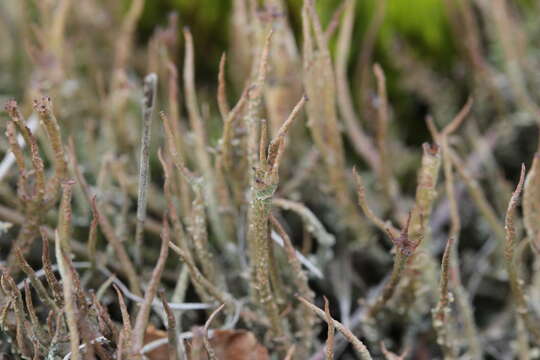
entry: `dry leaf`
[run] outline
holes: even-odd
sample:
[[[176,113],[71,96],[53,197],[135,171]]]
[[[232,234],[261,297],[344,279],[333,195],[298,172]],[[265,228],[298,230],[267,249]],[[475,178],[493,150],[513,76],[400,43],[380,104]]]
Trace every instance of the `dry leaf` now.
[[[218,359],[221,360],[268,360],[269,357],[267,349],[259,343],[253,333],[245,330],[215,330],[211,339],[210,338],[210,343],[214,350]],[[202,341],[194,340],[188,347],[191,345],[200,347],[201,351],[194,351],[201,354],[198,359],[190,355],[189,360],[209,360],[206,352],[202,346]],[[188,350],[188,354],[192,353]]]
[[[152,342],[163,338],[167,339],[167,332],[156,328],[152,325],[149,325],[146,330],[144,338],[144,343],[145,345]],[[166,343],[154,349],[144,355],[150,360],[169,360],[169,345]]]

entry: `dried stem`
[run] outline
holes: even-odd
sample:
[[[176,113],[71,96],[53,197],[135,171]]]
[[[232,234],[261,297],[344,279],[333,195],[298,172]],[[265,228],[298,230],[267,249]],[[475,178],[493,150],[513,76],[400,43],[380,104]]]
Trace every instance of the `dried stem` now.
[[[268,224],[272,203],[272,199],[279,183],[279,166],[285,145],[285,136],[292,122],[298,114],[307,98],[303,97],[294,108],[289,117],[282,125],[268,147],[268,157],[256,160],[257,154],[252,160],[254,164],[250,184],[250,206],[248,211],[249,224],[247,237],[250,251],[253,278],[251,284],[252,289],[256,291],[259,300],[271,322],[271,328],[274,334],[279,337],[284,335],[283,325],[280,318],[277,303],[271,288],[269,276],[270,243],[268,238],[269,232]],[[255,124],[251,124],[251,131],[255,131]],[[260,139],[256,134],[251,134],[252,138]],[[253,150],[258,153],[258,149],[254,146]],[[249,121],[256,122],[255,117]]]
[[[123,338],[128,348],[132,347],[131,346],[132,333],[132,329],[130,317],[125,302],[122,292],[115,283],[113,286],[117,294],[119,305],[121,311],[122,321],[123,326],[122,331],[120,334]],[[121,357],[122,351],[120,346],[117,352]]]
[[[54,12],[54,17],[52,21],[52,25],[50,31],[50,48],[58,58],[58,61],[62,61],[65,39],[65,30],[67,19],[71,5],[72,1],[70,0],[60,0]]]
[[[99,201],[96,201],[94,206],[95,216],[97,216],[98,222],[107,240],[114,250],[117,256],[123,270],[129,282],[130,288],[136,295],[141,296],[141,291],[139,281],[134,267],[121,241],[116,234],[112,225],[106,216],[103,215],[102,206]],[[76,158],[73,144],[71,141],[69,149],[70,160],[72,169],[76,177],[78,182],[81,186],[88,203],[93,204],[93,196],[88,185],[79,168]]]
[[[226,55],[227,54],[223,53],[219,64],[218,85],[218,89],[217,96],[219,109],[222,119],[225,120],[230,112],[230,110],[227,99],[226,83],[225,74]]]
[[[378,216],[373,212],[368,204],[366,197],[366,193],[362,178],[355,168],[353,168],[353,173],[355,177],[357,188],[357,192],[359,204],[362,210],[368,219],[376,226],[382,231],[390,231],[393,237],[399,236],[399,230],[394,227],[389,221],[384,221]]]
[[[451,311],[450,307],[451,299],[448,286],[451,268],[450,270],[450,259],[452,246],[454,242],[454,238],[450,237],[447,242],[442,260],[439,290],[439,299],[436,307],[432,310],[433,326],[437,333],[437,342],[442,349],[445,359],[457,359],[457,354],[453,336],[452,336],[450,324],[447,318]]]
[[[163,307],[167,316],[167,324],[168,344],[169,360],[180,360],[179,352],[178,341],[176,330],[176,322],[175,317],[166,299],[164,291],[160,291],[159,295],[161,299]]]
[[[402,230],[400,236],[396,238],[392,234],[388,229],[387,233],[395,246],[396,250],[392,272],[381,293],[376,299],[374,303],[370,305],[367,311],[367,317],[372,318],[376,317],[393,295],[401,278],[405,268],[409,259],[414,253],[416,249],[420,244],[421,238],[415,242],[409,238],[409,229],[412,216],[410,212],[405,226]]]
[[[205,205],[202,192],[201,186],[193,186],[195,194],[192,206],[192,211],[189,230],[192,237],[196,256],[202,268],[202,270],[206,278],[213,283],[216,283],[217,277],[217,271],[215,265],[215,261],[209,247],[208,236],[206,228],[206,215],[204,205]]]
[[[411,215],[411,224],[408,235],[414,239],[422,239],[426,237],[427,229],[427,225],[430,216],[433,203],[437,194],[436,189],[440,166],[441,162],[440,149],[438,145],[430,145],[424,142],[423,147],[423,154],[421,168],[418,174],[415,205]],[[426,240],[423,245],[427,245]]]
[[[45,128],[55,155],[55,179],[59,182],[66,180],[68,175],[67,170],[67,163],[65,157],[63,145],[61,138],[60,127],[52,109],[52,102],[50,97],[43,97],[39,100],[34,100],[34,109],[45,126]]]
[[[537,199],[540,199],[540,153],[536,153],[534,157],[532,164],[525,180],[523,202],[523,220],[527,234],[528,240],[537,253],[540,254],[540,205]]]
[[[451,223],[449,236],[458,243],[461,229],[461,224],[457,199],[455,194],[454,177],[448,141],[448,137],[459,128],[470,112],[473,102],[470,97],[460,111],[449,124],[447,124],[438,137],[442,147],[443,161],[443,166],[447,196],[449,200]],[[472,357],[479,360],[483,358],[482,349],[480,343],[476,326],[474,322],[473,311],[470,301],[461,281],[459,261],[459,257],[457,253],[457,245],[453,249],[454,254],[451,258],[451,271],[457,304],[463,319],[466,336],[470,349]],[[441,340],[448,343],[448,340]]]
[[[248,167],[253,170],[257,165],[257,161],[263,159],[258,159],[259,149],[259,122],[260,120],[259,115],[262,99],[262,92],[266,77],[270,44],[273,32],[269,32],[265,40],[262,50],[257,69],[258,69],[256,77],[248,92],[248,106],[244,121],[245,121],[248,130],[247,147]]]
[[[452,163],[465,183],[474,203],[478,208],[483,217],[484,217],[502,244],[505,238],[505,231],[504,226],[499,219],[495,211],[487,199],[486,195],[479,184],[467,171],[463,162],[456,153],[449,148],[448,154],[449,153]]]
[[[41,301],[45,302],[51,309],[57,312],[59,309],[55,302],[49,295],[45,287],[39,278],[37,277],[35,272],[32,268],[27,262],[22,254],[19,250],[16,250],[16,255],[20,266],[23,271],[27,276],[33,287],[37,292],[39,296]]]
[[[96,197],[94,196],[91,201],[92,215],[92,219],[88,236],[87,248],[88,250],[88,256],[94,267],[96,266],[97,259],[96,258],[97,237],[97,233],[98,221],[99,223],[96,201]]]
[[[223,120],[224,123],[222,135],[220,142],[222,147],[220,152],[216,161],[216,167],[223,167],[225,170],[230,171],[232,167],[232,144],[234,125],[237,120],[241,117],[241,113],[244,109],[245,105],[248,100],[250,91],[246,88],[243,92],[237,103]]]
[[[359,102],[362,107],[364,121],[368,121],[371,115],[369,109],[370,109],[369,92],[370,76],[369,76],[373,53],[378,33],[383,23],[386,14],[386,10],[388,2],[387,0],[376,1],[374,12],[369,22],[367,29],[362,40],[362,44],[356,66],[356,75],[359,80],[358,89]]]
[[[204,326],[203,333],[203,342],[205,349],[206,350],[208,354],[209,360],[217,360],[217,358],[214,350],[212,347],[208,338],[208,329],[210,325],[214,319],[218,314],[225,306],[225,304],[221,304],[216,310],[214,310],[206,322]]]
[[[296,346],[294,345],[292,345],[288,350],[284,359],[285,360],[292,360],[294,355],[296,351]]]
[[[204,188],[204,193],[206,204],[208,208],[210,221],[215,235],[225,249],[229,234],[226,233],[218,208],[218,204],[215,193],[216,186],[214,173],[210,158],[207,149],[207,136],[202,117],[200,113],[196,95],[194,73],[194,60],[193,39],[189,29],[184,29],[184,35],[186,43],[184,70],[184,80],[186,103],[190,124],[195,134],[195,142],[196,150],[195,154],[199,168],[205,181]]]
[[[66,243],[67,239],[60,238],[60,232],[56,231],[55,248],[55,252],[60,274],[62,279],[62,283],[64,303],[64,312],[66,317],[66,321],[69,329],[69,333],[71,353],[71,359],[76,360],[80,358],[79,348],[80,336],[79,338],[77,307],[75,300],[74,287],[74,274],[68,263],[71,261],[68,254],[66,254],[61,244]]]
[[[204,276],[196,266],[192,260],[187,256],[185,252],[173,243],[169,241],[169,246],[179,255],[182,260],[188,267],[190,274],[191,279],[195,286],[199,286],[201,288],[217,301],[227,304],[229,307],[233,305],[233,299],[229,294],[224,292],[218,288],[207,279]]]
[[[146,76],[144,80],[144,84],[142,104],[142,110],[143,118],[140,151],[140,156],[137,207],[137,222],[135,236],[135,261],[138,265],[142,265],[142,259],[143,235],[147,209],[147,190],[150,178],[149,158],[150,154],[151,131],[153,112],[155,105],[157,94],[157,75],[153,73]]]
[[[332,319],[332,322],[335,328],[342,333],[345,337],[352,345],[354,349],[363,360],[368,360],[372,359],[370,354],[368,350],[364,344],[346,327],[342,324],[336,320]],[[298,296],[297,298],[305,305],[315,313],[322,319],[326,321],[327,317],[326,313],[302,297]]]
[[[335,326],[329,310],[329,303],[328,299],[324,296],[324,303],[325,321],[327,322],[328,326],[326,345],[326,360],[334,360],[334,340]]]
[[[144,301],[141,306],[137,315],[133,332],[133,341],[131,351],[132,355],[138,358],[143,345],[144,336],[150,314],[151,306],[156,295],[167,257],[168,253],[170,238],[170,231],[166,213],[163,220],[161,239],[162,240],[160,254],[154,269],[144,297]]]
[[[296,255],[295,249],[288,235],[279,222],[272,214],[270,220],[277,233],[280,235],[283,240],[288,262],[291,268],[293,276],[293,280],[297,290],[298,294],[309,301],[314,301],[314,292],[310,289],[307,276],[303,270],[301,264]],[[298,323],[301,333],[301,348],[295,350],[300,354],[303,354],[309,351],[312,341],[314,335],[313,331],[316,320],[311,313],[299,310],[298,313]]]
[[[30,351],[27,345],[27,338],[24,329],[25,320],[24,304],[21,293],[17,287],[11,275],[7,272],[3,271],[0,280],[1,286],[4,293],[9,295],[12,300],[12,304],[15,313],[14,316],[16,324],[16,347],[22,356],[30,357]]]
[[[335,242],[335,237],[325,229],[325,227],[312,211],[303,204],[298,202],[280,198],[273,198],[273,205],[283,209],[291,211],[300,216],[307,229],[319,242],[322,246],[332,246]]]
[[[339,36],[337,45],[335,70],[336,78],[337,101],[340,113],[343,117],[347,131],[346,133],[350,140],[351,144],[359,155],[363,157],[370,166],[375,172],[379,173],[382,165],[380,157],[374,145],[371,140],[365,133],[359,124],[359,120],[354,108],[353,102],[349,87],[347,69],[354,20],[356,0],[345,0],[344,16],[340,28]]]
[[[525,166],[522,164],[520,179],[516,188],[511,197],[509,202],[505,220],[506,237],[504,249],[504,256],[506,268],[508,275],[512,294],[515,304],[516,311],[523,320],[525,326],[536,343],[540,343],[540,329],[536,320],[528,307],[528,303],[523,288],[523,281],[519,277],[517,268],[515,262],[514,253],[514,249],[516,245],[516,232],[514,224],[514,214],[525,180]]]
[[[26,175],[24,170],[26,169],[24,156],[22,152],[22,149],[18,141],[15,129],[15,123],[12,121],[8,121],[6,127],[6,136],[8,140],[11,150],[13,154],[21,175],[21,179],[25,179]]]
[[[381,342],[381,351],[387,360],[404,360],[408,354],[408,349],[405,349],[399,356],[388,350],[385,345],[384,342]]]
[[[49,183],[47,189],[43,161],[40,155],[37,140],[26,125],[15,100],[11,100],[6,104],[5,109],[11,119],[8,123],[6,132],[11,149],[19,166],[20,176],[18,184],[18,193],[25,216],[25,220],[7,258],[8,267],[13,271],[17,270],[15,265],[16,259],[15,249],[20,250],[23,255],[27,253],[38,233],[38,229],[41,224],[46,213],[54,204],[58,188],[58,182],[56,177]],[[35,180],[32,188],[29,187],[28,180],[29,171],[26,170],[25,162],[21,147],[15,134],[15,125],[30,148],[30,156]],[[50,137],[51,142],[59,142],[60,150],[62,151],[58,127],[51,108],[50,98],[47,102],[42,103],[39,108],[47,121],[49,127],[53,121],[56,126]],[[57,174],[61,166],[56,165]],[[47,127],[47,132],[52,131]]]
[[[271,136],[275,136],[278,130],[295,104],[295,100],[301,95],[300,66],[300,58],[295,38],[288,19],[287,6],[283,0],[266,0],[264,10],[266,16],[256,20],[255,24],[258,25],[256,35],[262,40],[270,25],[274,33],[270,47],[268,63],[268,77],[269,81],[264,85],[264,99],[266,106],[266,111],[269,121],[269,127]]]
[[[388,201],[390,202],[395,198],[396,192],[396,186],[393,179],[391,157],[389,151],[388,137],[389,115],[385,73],[378,63],[373,66],[373,71],[377,80],[378,99],[377,106],[377,115],[376,141],[380,159],[380,169],[379,173],[380,179],[383,185],[383,189]]]
[[[319,18],[316,13],[313,1],[305,1],[302,14],[304,45],[303,55],[304,63],[304,84],[306,93],[310,100],[306,107],[309,127],[316,146],[323,157],[329,184],[345,226],[353,230],[362,243],[366,243],[370,237],[366,235],[366,228],[364,223],[358,220],[356,207],[350,196],[346,177],[345,154],[336,109],[335,77],[328,45],[323,33]],[[315,35],[313,40],[312,31]]]
[[[136,24],[142,13],[144,6],[145,0],[132,0],[130,6],[122,23],[120,33],[117,38],[115,53],[115,69],[124,69],[131,52],[132,40]]]
[[[42,248],[42,262],[45,276],[48,284],[52,291],[55,300],[57,304],[61,302],[62,296],[62,288],[55,276],[52,267],[49,254],[49,245],[48,236],[42,227],[40,230],[43,243]]]

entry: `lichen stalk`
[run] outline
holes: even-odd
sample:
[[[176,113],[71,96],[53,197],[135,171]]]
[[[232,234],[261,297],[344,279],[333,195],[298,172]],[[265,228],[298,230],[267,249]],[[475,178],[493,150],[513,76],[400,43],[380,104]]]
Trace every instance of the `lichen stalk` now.
[[[135,236],[135,262],[140,266],[142,262],[142,255],[144,224],[146,219],[147,205],[147,191],[150,178],[150,170],[149,166],[150,148],[152,119],[157,95],[157,75],[153,73],[145,77],[144,82],[142,105],[142,131],[140,147],[138,192],[137,203],[137,211],[136,218],[137,222]]]

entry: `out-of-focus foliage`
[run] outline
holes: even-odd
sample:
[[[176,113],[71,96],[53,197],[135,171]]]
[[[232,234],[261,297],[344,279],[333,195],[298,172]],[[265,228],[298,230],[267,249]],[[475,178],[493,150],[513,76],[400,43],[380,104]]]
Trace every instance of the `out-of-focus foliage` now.
[[[416,45],[424,50],[425,52],[434,56],[448,55],[452,49],[452,45],[450,39],[448,25],[445,15],[443,0],[417,0],[413,1],[401,0],[387,0],[387,12],[385,20],[381,30],[381,40],[386,43],[395,35],[403,37],[417,40]],[[400,54],[394,54],[396,57]]]
[[[198,63],[200,67],[199,71],[204,78],[212,79],[205,71],[209,71],[215,76],[215,64],[219,61],[220,51],[226,42],[229,28],[231,0],[154,0],[146,3],[139,30],[142,36],[141,40],[147,39],[155,25],[165,24],[169,12],[174,10],[178,11],[182,19],[182,25],[189,26],[197,37]],[[384,52],[384,56],[396,56],[391,51],[391,39],[396,35],[415,44],[415,49],[424,57],[440,61],[450,56],[454,48],[450,36],[442,0],[387,0],[387,9],[385,18],[377,40],[377,48]],[[361,40],[372,17],[379,0],[358,1],[356,9],[357,16],[355,20],[355,37]],[[315,2],[323,24],[328,23],[341,2],[336,0],[325,0]],[[300,33],[300,18],[301,0],[287,0],[289,16],[295,32]],[[355,41],[352,45],[352,52],[354,58],[358,52],[360,41]]]

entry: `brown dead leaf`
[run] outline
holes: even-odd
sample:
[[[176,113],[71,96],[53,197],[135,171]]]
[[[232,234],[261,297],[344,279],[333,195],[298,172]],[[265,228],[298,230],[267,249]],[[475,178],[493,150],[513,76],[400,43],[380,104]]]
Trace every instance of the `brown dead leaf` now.
[[[268,350],[259,343],[253,333],[245,330],[215,330],[211,339],[210,343],[216,354],[218,360],[269,360]],[[193,332],[200,335],[192,341],[187,343],[188,360],[208,360],[208,356],[202,344],[202,332]],[[156,328],[152,325],[149,325],[145,332],[144,345],[163,338],[167,338],[167,332]],[[145,354],[149,360],[169,360],[169,344],[165,344]]]
[[[268,350],[259,343],[253,333],[245,330],[215,330],[210,342],[219,360],[269,360]],[[195,338],[193,342],[188,343],[188,349],[192,347],[200,347],[194,351],[188,351],[188,360],[209,360],[206,352],[202,346],[202,341],[198,341]],[[192,354],[199,354],[196,359]]]
[[[150,360],[169,360],[169,344],[164,344],[158,347],[147,353],[144,355]],[[167,338],[167,332],[156,328],[152,325],[149,325],[146,330],[144,338],[144,343],[145,345],[152,342],[163,338]]]

